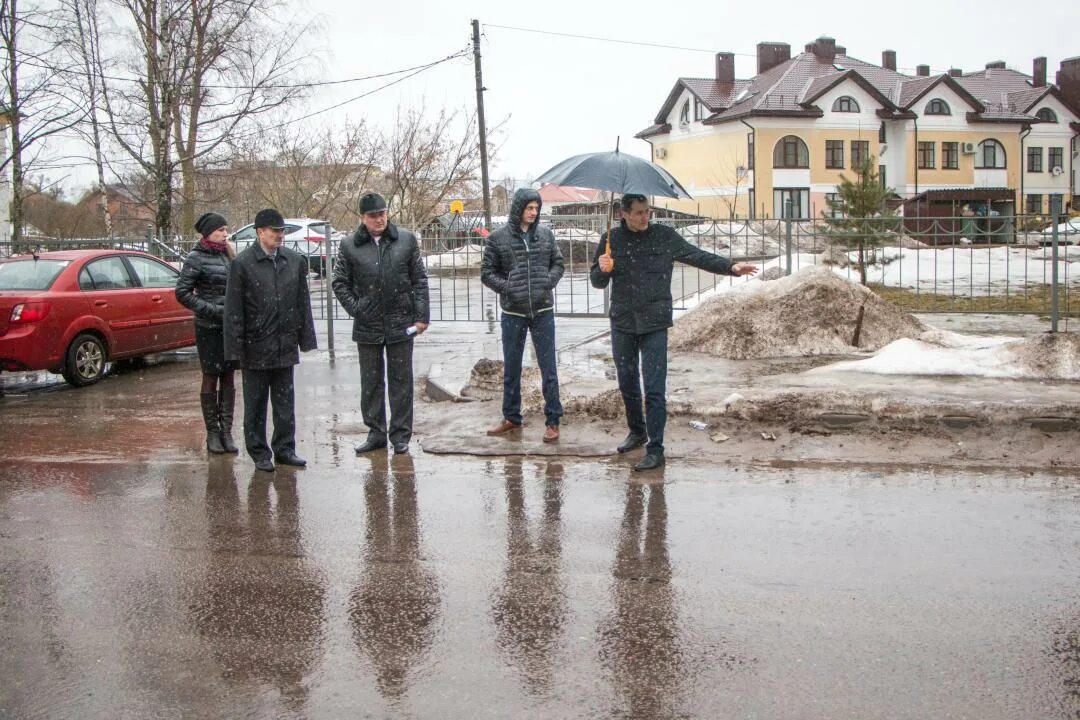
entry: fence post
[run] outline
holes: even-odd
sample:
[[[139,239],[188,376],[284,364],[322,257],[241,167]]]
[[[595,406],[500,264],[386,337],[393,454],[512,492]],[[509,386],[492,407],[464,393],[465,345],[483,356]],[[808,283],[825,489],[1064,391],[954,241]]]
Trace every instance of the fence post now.
[[[1058,305],[1058,282],[1059,240],[1059,216],[1055,216],[1053,220],[1052,235],[1052,263],[1051,286],[1051,332],[1056,333],[1058,329],[1059,310]]]
[[[333,250],[330,224],[327,222],[323,224],[324,230],[324,246],[325,256],[320,268],[324,277],[324,288],[327,329],[327,342],[331,360],[333,360],[334,346],[333,297],[331,283],[332,277],[331,273]]]
[[[786,270],[785,275],[791,275],[792,271],[792,202],[790,198],[785,200],[784,206],[785,226],[785,242]]]

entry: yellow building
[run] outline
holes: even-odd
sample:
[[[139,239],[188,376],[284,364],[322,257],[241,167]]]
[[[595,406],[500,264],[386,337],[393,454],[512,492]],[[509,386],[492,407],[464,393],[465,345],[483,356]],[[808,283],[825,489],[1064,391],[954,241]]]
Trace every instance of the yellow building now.
[[[898,73],[895,51],[884,51],[881,66],[852,58],[831,38],[821,37],[793,58],[786,43],[760,43],[757,48],[757,75],[749,79],[735,78],[733,53],[718,52],[713,78],[679,78],[651,125],[636,135],[652,145],[652,158],[680,180],[695,199],[679,201],[657,200],[663,206],[714,217],[818,217],[844,174],[852,177],[865,158],[874,158],[884,183],[902,198],[923,201],[946,196],[951,204],[981,205],[1004,213],[1064,210],[1078,191],[1076,156],[1080,114],[1080,57],[1063,61],[1057,87],[1046,82],[1046,58],[1035,58],[1031,77],[992,62],[981,72],[965,74],[958,70],[932,77],[927,66],[919,66],[916,76]]]

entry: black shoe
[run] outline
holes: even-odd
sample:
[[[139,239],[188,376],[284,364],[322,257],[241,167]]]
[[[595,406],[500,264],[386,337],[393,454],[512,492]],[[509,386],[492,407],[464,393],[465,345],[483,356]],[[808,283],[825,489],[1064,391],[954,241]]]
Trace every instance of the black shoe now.
[[[220,422],[218,416],[217,393],[202,393],[200,397],[202,413],[206,430],[206,446],[209,454],[225,454],[227,451],[222,442]]]
[[[354,448],[356,454],[362,454],[386,447],[386,441],[378,441],[369,439]]]
[[[399,442],[393,444],[394,453],[400,455],[409,453],[409,442]]]
[[[625,453],[640,447],[643,447],[647,442],[647,437],[644,435],[640,435],[632,432],[628,434],[623,443],[618,446],[617,451],[619,453]]]
[[[223,388],[218,393],[218,416],[220,428],[220,442],[226,453],[237,454],[240,449],[235,445],[232,435],[235,399],[235,390],[231,388]]]
[[[634,471],[645,471],[659,468],[665,464],[665,456],[658,454],[647,454],[633,467]]]
[[[307,461],[293,452],[292,453],[278,454],[275,457],[278,464],[287,465],[298,467],[306,467]]]
[[[268,458],[263,458],[255,460],[255,466],[258,470],[266,472],[274,472],[275,466],[273,462]]]

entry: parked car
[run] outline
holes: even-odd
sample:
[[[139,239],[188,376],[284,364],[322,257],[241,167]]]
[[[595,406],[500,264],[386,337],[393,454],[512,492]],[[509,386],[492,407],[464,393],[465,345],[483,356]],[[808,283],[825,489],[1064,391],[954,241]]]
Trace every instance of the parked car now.
[[[0,259],[0,370],[16,371],[45,370],[62,373],[68,382],[79,387],[95,383],[104,375],[108,362],[195,345],[193,314],[176,300],[174,290],[180,273],[170,265],[144,252],[107,249],[58,251]]]
[[[283,245],[299,253],[307,258],[310,271],[324,276],[323,266],[325,262],[326,251],[325,238],[326,221],[307,218],[286,218]],[[237,252],[244,250],[256,240],[256,234],[253,224],[249,224],[234,232],[228,239],[235,244]],[[337,239],[342,234],[331,228],[331,237]]]
[[[1073,245],[1080,244],[1080,217],[1076,217],[1062,222],[1057,225],[1059,244],[1064,245]],[[1053,239],[1054,225],[1052,224],[1041,232],[1041,237],[1039,244],[1043,246],[1048,246],[1052,245]]]

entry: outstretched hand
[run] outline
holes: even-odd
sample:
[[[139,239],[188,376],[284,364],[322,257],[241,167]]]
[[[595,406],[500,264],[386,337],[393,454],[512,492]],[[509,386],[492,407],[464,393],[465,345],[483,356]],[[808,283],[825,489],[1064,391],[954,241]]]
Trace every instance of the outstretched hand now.
[[[736,263],[731,268],[731,273],[736,276],[753,275],[758,272],[758,266],[748,263]]]

